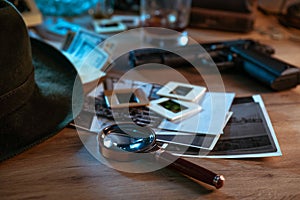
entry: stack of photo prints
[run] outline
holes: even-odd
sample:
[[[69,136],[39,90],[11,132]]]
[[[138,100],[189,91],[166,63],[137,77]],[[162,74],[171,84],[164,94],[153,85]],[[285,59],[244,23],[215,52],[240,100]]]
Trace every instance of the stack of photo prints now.
[[[138,125],[151,127],[155,131],[157,143],[161,145],[168,144],[167,150],[175,155],[189,157],[232,158],[243,158],[258,157],[281,156],[281,151],[276,136],[262,99],[260,95],[236,98],[234,93],[220,93],[208,91],[206,87],[177,82],[169,82],[163,85],[130,80],[120,80],[117,78],[108,76],[105,80],[86,96],[83,110],[80,116],[83,120],[78,120],[75,126],[99,133],[103,128],[113,123],[128,122],[133,122]],[[225,103],[220,108],[211,102],[218,102],[218,98],[223,98]]]

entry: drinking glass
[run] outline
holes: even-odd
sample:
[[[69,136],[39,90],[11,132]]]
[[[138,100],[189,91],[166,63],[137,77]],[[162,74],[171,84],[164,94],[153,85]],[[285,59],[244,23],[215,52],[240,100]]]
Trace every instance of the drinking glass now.
[[[191,6],[191,0],[140,0],[140,9],[141,25],[144,26],[161,27],[175,30],[179,31],[183,31],[188,25]]]
[[[185,46],[188,42],[188,35],[185,30],[189,22],[190,11],[191,7],[191,0],[140,0],[140,19],[142,27],[146,27],[144,33],[144,40],[148,43],[160,47]],[[149,28],[147,27],[156,27],[154,28]]]

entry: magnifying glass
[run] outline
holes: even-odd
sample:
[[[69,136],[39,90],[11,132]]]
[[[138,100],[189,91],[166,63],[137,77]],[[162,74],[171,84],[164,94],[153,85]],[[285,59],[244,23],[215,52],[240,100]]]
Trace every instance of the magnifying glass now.
[[[142,127],[132,123],[122,123],[118,124],[114,124],[107,127],[102,130],[98,137],[99,144],[102,155],[106,158],[118,161],[130,161],[138,159],[153,159],[154,161],[161,162],[169,164],[168,166],[188,176],[205,183],[215,187],[218,189],[222,187],[224,183],[225,179],[223,175],[219,175],[211,171],[184,159],[173,155],[169,153],[163,148],[158,146],[156,142],[156,137],[155,133],[151,128],[147,127]]]

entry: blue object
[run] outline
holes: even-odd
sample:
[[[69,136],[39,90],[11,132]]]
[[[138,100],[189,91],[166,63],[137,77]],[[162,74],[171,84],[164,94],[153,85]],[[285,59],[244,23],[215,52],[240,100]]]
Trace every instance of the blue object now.
[[[43,15],[62,16],[71,16],[78,15],[82,14],[86,12],[91,8],[96,5],[96,3],[100,0],[35,0],[37,6],[43,14]]]

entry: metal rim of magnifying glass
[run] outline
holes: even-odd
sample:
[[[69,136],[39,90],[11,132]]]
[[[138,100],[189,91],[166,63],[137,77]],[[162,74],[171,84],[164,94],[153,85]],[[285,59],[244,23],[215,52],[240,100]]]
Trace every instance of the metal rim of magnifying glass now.
[[[106,158],[117,161],[132,161],[140,159],[146,158],[146,154],[155,148],[156,146],[155,141],[156,143],[156,138],[155,133],[151,128],[147,127],[142,127],[132,123],[119,123],[117,124],[113,124],[103,129],[98,136],[98,138],[101,154]],[[139,149],[140,150],[130,152],[115,146],[107,147],[104,144],[105,140],[104,142],[105,137],[112,133],[115,133],[121,130],[124,134],[130,135],[123,130],[129,127],[141,129],[143,131],[147,131],[150,138],[152,135],[152,139],[149,144],[145,145],[145,148]],[[122,127],[124,128],[120,128],[120,126]]]

